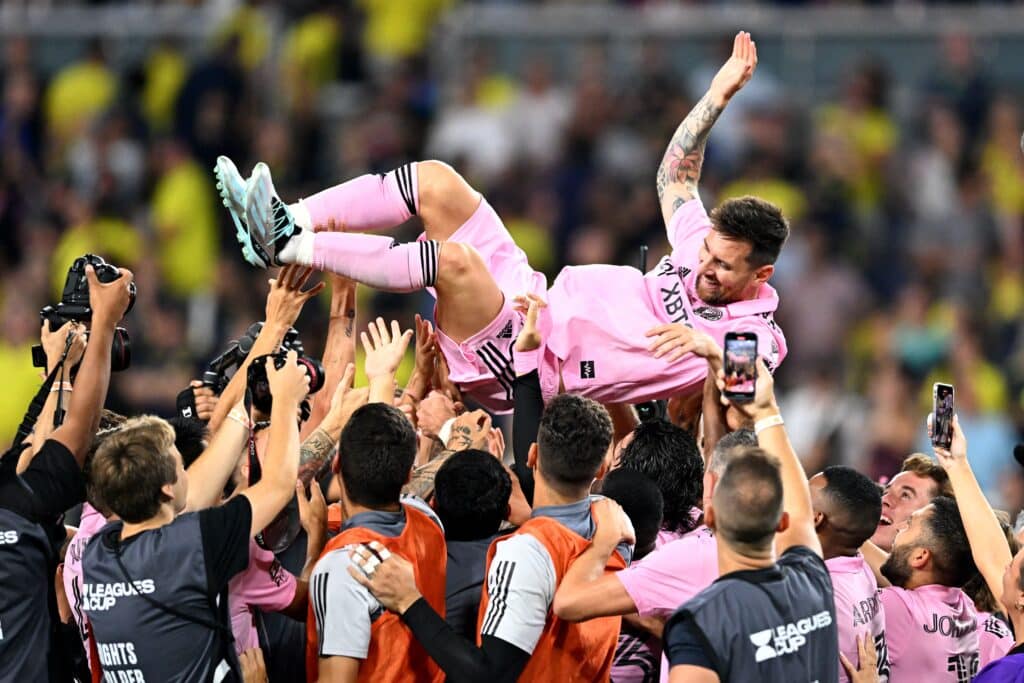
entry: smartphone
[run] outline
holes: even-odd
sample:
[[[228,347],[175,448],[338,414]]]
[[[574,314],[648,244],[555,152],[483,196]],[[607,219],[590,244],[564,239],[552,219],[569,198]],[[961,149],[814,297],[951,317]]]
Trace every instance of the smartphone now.
[[[725,388],[723,395],[732,402],[748,402],[753,400],[755,394],[756,384],[757,337],[755,333],[739,332],[730,332],[725,335],[724,359]]]
[[[932,434],[931,441],[934,446],[946,449],[951,448],[952,438],[952,424],[954,412],[954,387],[950,384],[936,383],[933,385]]]

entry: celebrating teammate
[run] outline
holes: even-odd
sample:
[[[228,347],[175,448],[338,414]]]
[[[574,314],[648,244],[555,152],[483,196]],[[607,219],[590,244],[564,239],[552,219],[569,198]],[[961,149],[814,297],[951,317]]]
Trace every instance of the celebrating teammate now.
[[[672,250],[646,275],[626,266],[594,265],[564,268],[547,294],[550,304],[542,321],[545,343],[539,369],[545,400],[564,389],[604,402],[637,402],[701,390],[708,364],[693,352],[702,342],[694,330],[710,334],[721,346],[726,331],[756,332],[767,367],[774,368],[786,354],[785,339],[772,317],[779,301],[768,281],[789,228],[776,206],[753,197],[726,200],[708,216],[696,192],[710,128],[733,96],[751,79],[757,63],[756,47],[747,32],[736,35],[732,54],[714,78],[709,89],[678,128],[657,171],[657,190]],[[246,183],[230,160],[222,156],[217,163],[218,186],[235,222],[244,257],[256,267],[295,262],[334,272],[383,290],[406,293],[426,288],[437,297],[438,340],[456,384],[485,407],[503,412],[512,409],[511,345],[522,326],[522,315],[513,309],[513,297],[526,293],[543,294],[546,278],[532,269],[489,203],[449,166],[437,161],[410,163],[383,175],[363,175],[288,206],[277,197],[268,167],[260,162]],[[313,231],[333,220],[353,231],[392,228],[415,215],[420,217],[426,231],[417,242],[400,244],[385,236]]]

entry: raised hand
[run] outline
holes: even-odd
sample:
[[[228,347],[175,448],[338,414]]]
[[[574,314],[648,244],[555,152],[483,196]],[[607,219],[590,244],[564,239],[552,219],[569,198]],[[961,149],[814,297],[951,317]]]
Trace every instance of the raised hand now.
[[[841,663],[846,672],[851,683],[876,683],[879,679],[877,671],[877,654],[873,640],[868,634],[863,637],[857,635],[856,640],[858,649],[860,669],[857,668],[840,652]]]
[[[469,449],[487,450],[491,439],[492,419],[484,410],[477,410],[459,415],[453,424],[447,446],[450,450],[459,451]]]
[[[92,265],[86,265],[85,272],[88,284],[90,306],[93,312],[93,326],[112,326],[125,315],[131,301],[130,286],[134,279],[133,273],[128,269],[120,268],[121,277],[109,283],[100,283]]]
[[[933,451],[939,463],[944,469],[948,469],[953,466],[967,461],[967,440],[958,422],[958,418],[955,414],[952,419],[952,439],[950,448],[948,449],[933,445]],[[928,431],[929,437],[931,437],[933,425],[932,416],[928,416]]]
[[[291,327],[297,319],[305,303],[323,290],[325,285],[322,281],[306,291],[302,291],[315,269],[304,266],[290,264],[283,267],[276,278],[269,280],[270,288],[267,298],[265,310],[266,324],[281,327]]]
[[[433,375],[435,362],[438,353],[437,348],[436,334],[430,321],[424,319],[417,313],[415,319],[415,371],[428,380]]]
[[[304,484],[300,480],[296,484],[296,493],[300,522],[302,527],[308,535],[323,539],[327,532],[327,505],[319,484],[315,481],[310,484],[308,498],[304,488]]]
[[[193,380],[189,383],[192,388],[196,409],[196,417],[203,422],[207,422],[212,418],[219,400],[218,395],[209,386],[204,386],[202,382],[198,380]]]
[[[454,402],[444,393],[434,390],[429,393],[418,405],[416,409],[416,421],[421,431],[429,436],[437,436],[442,426],[450,419],[456,417],[457,411]]]
[[[774,378],[765,366],[762,358],[758,357],[756,361],[757,376],[754,400],[746,403],[732,403],[724,396],[725,386],[725,378],[723,369],[718,371],[717,386],[722,396],[721,400],[723,405],[732,406],[750,419],[757,420],[774,415],[779,412],[774,393]]]
[[[539,329],[538,321],[540,310],[547,307],[546,303],[537,295],[531,293],[524,296],[517,296],[514,300],[514,308],[525,316],[525,321],[514,346],[514,350],[518,352],[526,352],[538,349],[543,341]]]
[[[713,102],[718,106],[723,106],[751,79],[757,64],[757,55],[756,46],[749,33],[740,31],[735,37],[732,54],[713,79],[709,91]]]
[[[293,350],[288,352],[285,363],[280,369],[276,368],[272,360],[268,358],[266,368],[269,387],[275,402],[286,401],[297,406],[308,394],[310,379],[308,374],[304,368],[297,364],[297,352]]]
[[[392,321],[390,333],[382,317],[378,317],[375,321],[371,321],[368,326],[368,332],[361,332],[360,337],[365,353],[365,370],[367,377],[371,380],[378,377],[393,376],[399,365],[413,336],[412,330],[402,331],[398,321]]]
[[[49,330],[50,321],[44,320],[40,336],[47,362],[47,372],[51,372],[63,355],[68,335],[72,335],[72,341],[65,362],[65,368],[72,368],[78,364],[84,353],[86,346],[86,328],[82,323],[74,322],[67,322],[56,330]]]

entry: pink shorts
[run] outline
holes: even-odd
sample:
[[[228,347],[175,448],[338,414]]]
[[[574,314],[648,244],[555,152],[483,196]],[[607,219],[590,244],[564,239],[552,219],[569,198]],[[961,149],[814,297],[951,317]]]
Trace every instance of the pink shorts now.
[[[504,296],[503,308],[486,327],[461,343],[455,342],[439,328],[437,334],[440,348],[449,366],[450,378],[467,395],[489,411],[503,413],[513,410],[512,385],[515,375],[512,363],[512,346],[523,325],[523,317],[512,308],[513,297],[527,293],[546,295],[547,283],[545,275],[532,269],[524,252],[515,243],[499,217],[483,197],[477,210],[448,240],[468,244],[478,252]],[[436,290],[428,288],[429,292],[436,298]]]

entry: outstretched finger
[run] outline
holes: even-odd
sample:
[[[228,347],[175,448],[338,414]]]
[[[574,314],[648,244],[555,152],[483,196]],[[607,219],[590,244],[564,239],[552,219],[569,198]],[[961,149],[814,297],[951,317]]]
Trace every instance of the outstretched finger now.
[[[315,285],[310,289],[304,293],[304,297],[307,301],[312,298],[318,295],[326,287],[325,283],[321,281]]]
[[[370,338],[373,342],[373,349],[379,348],[382,344],[382,331],[378,326],[377,321],[370,321],[368,325],[368,330]]]
[[[857,670],[849,660],[844,654],[840,652],[840,660],[843,667],[846,671],[849,678],[853,680],[857,674]],[[351,572],[351,566],[350,569]]]
[[[360,332],[360,338],[365,354],[369,355],[375,348],[371,343],[367,335],[367,332]],[[372,322],[370,326],[372,330]]]
[[[391,339],[396,340],[400,338],[403,334],[400,324],[397,320],[391,320]],[[410,335],[412,334],[410,330]]]

